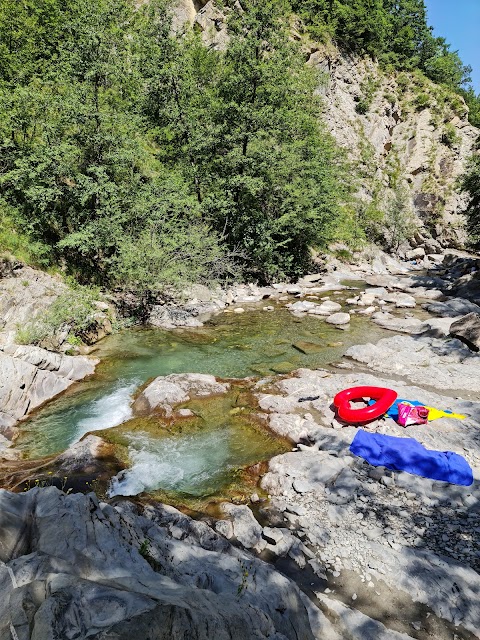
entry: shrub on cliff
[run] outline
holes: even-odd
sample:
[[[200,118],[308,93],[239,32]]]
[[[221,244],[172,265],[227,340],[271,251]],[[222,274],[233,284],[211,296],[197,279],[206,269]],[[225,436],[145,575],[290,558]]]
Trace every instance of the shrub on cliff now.
[[[471,159],[466,173],[462,180],[461,187],[469,196],[469,202],[466,210],[467,226],[469,242],[473,248],[480,249],[480,155],[475,155]]]

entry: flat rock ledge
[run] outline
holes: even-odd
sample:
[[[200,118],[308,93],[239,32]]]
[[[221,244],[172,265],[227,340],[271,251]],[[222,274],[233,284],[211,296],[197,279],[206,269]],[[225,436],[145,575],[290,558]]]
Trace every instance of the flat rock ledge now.
[[[69,356],[51,352],[41,348],[32,346],[22,346],[11,344],[0,349],[0,431],[13,427],[17,421],[25,417],[33,410],[65,390],[75,382],[80,380],[93,373],[99,360],[84,356]]]
[[[260,511],[266,525],[259,540],[256,528],[255,549],[262,545],[277,558],[288,557],[302,569],[312,569],[319,579],[328,580],[333,590],[344,574],[354,572],[364,592],[359,597],[370,601],[380,595],[383,603],[388,603],[389,591],[403,594],[402,619],[410,618],[415,629],[432,634],[429,618],[416,619],[417,603],[428,606],[438,624],[454,625],[442,628],[441,638],[451,637],[454,627],[460,638],[480,637],[480,549],[478,533],[480,529],[480,403],[446,396],[417,387],[364,373],[335,374],[330,371],[299,369],[292,378],[257,383],[257,398],[262,411],[267,413],[269,428],[298,445],[293,451],[273,458],[261,484],[272,500]],[[359,385],[368,385],[394,388],[401,398],[421,400],[424,404],[466,415],[465,420],[443,418],[425,425],[403,428],[389,418],[382,418],[367,425],[366,430],[403,437],[414,437],[429,449],[456,451],[467,459],[474,471],[474,484],[467,488],[373,466],[350,453],[349,448],[358,428],[345,425],[337,419],[331,404],[333,396],[340,390]],[[335,601],[327,607],[336,621],[336,631],[355,616],[356,593],[352,595],[352,610]],[[358,638],[384,636],[373,630]],[[322,590],[317,596],[321,602],[330,595]],[[424,346],[425,352],[436,347],[427,341]],[[408,347],[417,342],[412,338],[406,338]],[[249,521],[243,513],[238,525]],[[234,534],[223,524],[222,532]],[[237,514],[232,511],[234,527]],[[248,532],[242,531],[242,536],[248,539]]]
[[[354,360],[365,365],[371,371],[397,376],[401,376],[413,383],[445,390],[452,390],[480,393],[480,355],[473,352],[457,338],[448,340],[423,336],[415,336],[397,335],[390,338],[382,339],[375,344],[356,345],[349,348],[345,355]]]

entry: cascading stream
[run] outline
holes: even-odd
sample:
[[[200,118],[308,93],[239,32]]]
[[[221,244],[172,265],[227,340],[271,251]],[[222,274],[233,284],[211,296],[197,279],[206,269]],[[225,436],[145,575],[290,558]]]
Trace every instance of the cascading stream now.
[[[197,496],[210,494],[226,482],[233,469],[267,459],[278,452],[278,443],[274,443],[271,435],[261,429],[248,429],[241,420],[229,420],[228,414],[217,421],[213,429],[207,418],[203,428],[191,433],[161,433],[158,428],[151,430],[148,421],[140,428],[132,418],[131,403],[135,391],[150,378],[171,373],[208,373],[220,377],[268,376],[302,367],[317,368],[338,360],[350,345],[375,341],[384,336],[386,332],[361,316],[353,316],[350,331],[340,331],[325,323],[322,318],[307,316],[299,319],[279,305],[274,312],[264,312],[259,306],[247,313],[216,316],[205,328],[173,331],[130,329],[104,340],[98,352],[102,362],[92,378],[77,385],[39,411],[23,424],[18,444],[26,456],[31,458],[59,453],[91,431],[111,429],[113,442],[119,428],[127,448],[130,468],[115,477],[111,486],[111,495],[134,495],[142,491],[171,490]],[[304,354],[292,346],[293,341],[303,341],[316,345],[317,349]],[[352,293],[343,292],[336,299],[347,297]],[[252,434],[260,431],[262,436],[256,440]]]

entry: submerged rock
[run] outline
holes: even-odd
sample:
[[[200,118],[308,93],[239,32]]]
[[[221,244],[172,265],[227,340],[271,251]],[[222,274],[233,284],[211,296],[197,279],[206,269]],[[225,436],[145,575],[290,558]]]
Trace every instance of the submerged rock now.
[[[296,341],[292,346],[300,352],[308,355],[309,354],[316,353],[322,351],[324,347],[316,343],[305,341]]]

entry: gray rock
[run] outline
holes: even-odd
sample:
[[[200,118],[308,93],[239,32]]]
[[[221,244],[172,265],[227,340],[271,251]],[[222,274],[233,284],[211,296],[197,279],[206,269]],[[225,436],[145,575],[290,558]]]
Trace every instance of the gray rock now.
[[[124,501],[116,507],[98,503],[94,496],[66,495],[51,487],[18,494],[0,491],[0,586],[0,637],[39,640],[50,638],[100,638],[168,640],[192,639],[247,640],[314,640],[308,615],[299,590],[291,582],[268,565],[233,547],[202,522],[196,522],[172,508],[162,505],[140,508]],[[185,537],[181,541],[175,533],[180,529]]]
[[[203,326],[203,322],[212,315],[217,313],[225,307],[225,303],[218,300],[214,301],[191,303],[183,306],[165,305],[154,305],[151,310],[148,320],[148,324],[155,327],[171,329],[178,327],[199,327]]]
[[[346,313],[335,313],[326,318],[326,322],[330,324],[337,325],[345,325],[349,323],[350,321],[350,314]]]
[[[360,486],[360,483],[353,471],[349,467],[343,469],[329,488],[329,492],[327,495],[327,499],[331,502],[338,505],[345,504],[354,498],[355,493]]]
[[[337,622],[336,627],[343,638],[348,638],[352,640],[412,640],[412,638],[406,634],[397,632],[387,628],[382,623],[370,618],[356,609],[349,607],[338,600],[329,597],[321,593],[316,594],[323,606]]]
[[[293,481],[293,487],[296,492],[301,494],[304,493],[314,490],[315,486],[311,483],[306,480],[301,478],[298,478]]]
[[[400,333],[415,334],[423,333],[426,328],[424,323],[420,319],[414,318],[398,318],[389,313],[377,313],[373,319],[376,324],[386,329]]]
[[[314,313],[320,315],[329,316],[341,310],[341,304],[334,302],[335,301],[325,300],[322,304],[318,306],[313,310],[308,313]]]
[[[294,303],[287,305],[287,307],[291,312],[296,313],[305,313],[313,310],[320,306],[310,301],[299,301]]]
[[[234,530],[232,522],[228,520],[218,520],[215,524],[215,530],[220,534],[226,538],[231,539],[234,535]]]
[[[13,424],[36,408],[65,390],[75,382],[93,373],[98,360],[82,356],[67,356],[47,351],[38,347],[30,346],[7,345],[0,353],[0,415],[4,414],[3,422]]]
[[[405,255],[408,260],[412,260],[421,259],[425,257],[426,253],[424,248],[422,247],[418,247],[415,249],[413,249],[406,252]]]
[[[346,461],[331,455],[323,451],[310,450],[291,452],[274,457],[269,464],[269,471],[262,479],[262,487],[273,495],[279,495],[291,488],[294,481],[300,480],[316,491],[321,491],[334,480],[347,465]]]
[[[47,310],[60,294],[66,292],[67,288],[59,277],[55,277],[18,263],[12,265],[10,262],[10,268],[4,277],[0,277],[0,330],[7,332],[11,331],[14,333],[18,325],[22,326]],[[5,264],[1,259],[0,264]]]
[[[443,302],[433,302],[422,305],[424,309],[433,314],[445,317],[454,317],[463,316],[472,313],[480,314],[480,306],[462,298],[451,298],[450,300]]]
[[[228,383],[219,383],[214,376],[203,374],[171,374],[167,376],[159,376],[142,391],[133,404],[133,411],[137,414],[148,413],[154,410],[164,410],[168,416],[172,414],[172,406],[185,401],[195,396],[203,396],[226,393],[230,386]]]
[[[74,444],[56,458],[54,462],[56,471],[56,474],[67,476],[74,474],[88,473],[92,475],[99,470],[102,464],[102,459],[111,453],[112,445],[108,444],[101,438],[90,433],[80,441]]]
[[[372,370],[404,377],[416,384],[431,386],[433,381],[438,388],[480,392],[480,356],[472,355],[471,351],[458,340],[445,341],[426,337],[415,338],[400,335],[389,338],[381,339],[377,344],[357,345],[347,350],[346,355],[354,360],[364,363]]]
[[[255,518],[250,508],[246,505],[236,505],[229,503],[222,503],[222,511],[231,517],[233,526],[234,537],[247,549],[253,548],[260,542],[262,535],[262,528]]]
[[[463,342],[471,349],[476,352],[478,352],[480,348],[480,313],[476,313],[472,312],[460,318],[451,324],[449,332],[452,337],[460,339]]]
[[[398,308],[413,308],[417,305],[414,297],[409,294],[403,293],[396,294],[395,306]]]

